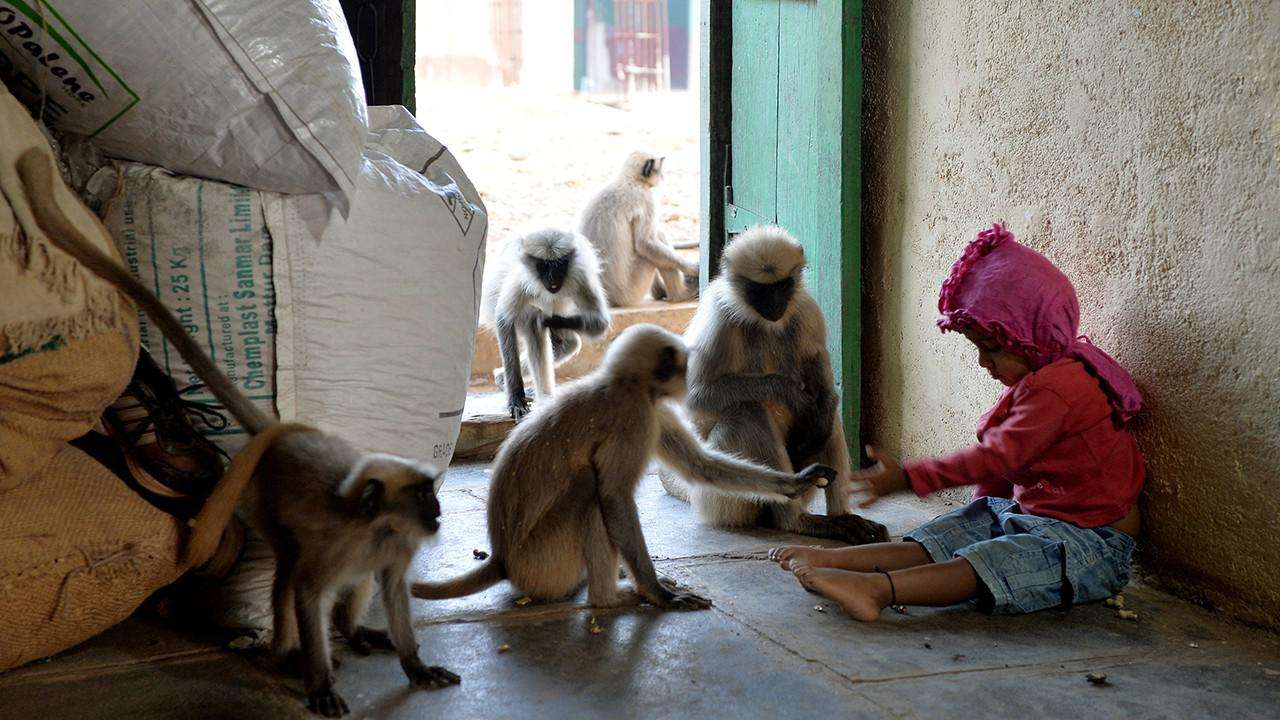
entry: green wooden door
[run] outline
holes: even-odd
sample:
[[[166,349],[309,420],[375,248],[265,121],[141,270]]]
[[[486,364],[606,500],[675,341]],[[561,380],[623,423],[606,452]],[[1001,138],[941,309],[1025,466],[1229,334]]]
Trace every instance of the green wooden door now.
[[[705,110],[708,122],[704,148],[724,142],[719,154],[704,152],[704,162],[722,159],[724,169],[706,168],[708,183],[723,177],[722,204],[706,203],[708,212],[724,211],[707,227],[723,230],[720,237],[706,237],[704,258],[719,258],[717,245],[757,222],[776,222],[803,242],[808,259],[807,284],[825,313],[829,331],[828,344],[842,401],[842,416],[854,458],[858,457],[860,400],[860,226],[861,0],[704,0]],[[729,108],[715,108],[717,100]]]
[[[779,76],[778,67],[780,52],[779,18],[780,0],[740,0],[732,3],[732,67],[730,81],[729,161],[731,170],[726,195],[726,227],[731,234],[753,224],[775,221],[777,206],[777,160],[779,117]]]

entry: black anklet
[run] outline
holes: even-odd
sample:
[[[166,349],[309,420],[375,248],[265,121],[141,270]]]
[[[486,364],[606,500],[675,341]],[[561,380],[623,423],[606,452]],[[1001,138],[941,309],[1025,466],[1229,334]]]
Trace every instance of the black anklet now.
[[[902,613],[905,609],[896,602],[896,589],[891,574],[877,565],[873,567],[873,571],[884,575],[889,583],[891,591],[891,599],[889,605],[892,608],[896,611]]]

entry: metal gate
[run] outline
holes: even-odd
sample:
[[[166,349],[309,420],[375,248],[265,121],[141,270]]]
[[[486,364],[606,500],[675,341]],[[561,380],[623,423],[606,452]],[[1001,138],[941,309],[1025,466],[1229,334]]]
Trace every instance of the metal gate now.
[[[523,57],[522,19],[522,0],[491,0],[491,30],[496,56],[497,66],[503,85],[509,86],[518,83]]]
[[[626,93],[638,91],[665,91],[671,87],[668,0],[613,0],[614,33],[613,38],[615,68]]]

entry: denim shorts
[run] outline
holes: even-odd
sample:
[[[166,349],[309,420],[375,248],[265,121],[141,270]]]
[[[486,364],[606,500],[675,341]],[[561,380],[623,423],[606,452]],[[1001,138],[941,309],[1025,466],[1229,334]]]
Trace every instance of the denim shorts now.
[[[922,545],[936,563],[962,557],[972,565],[984,589],[977,602],[981,609],[996,614],[1019,614],[1105,599],[1118,593],[1129,581],[1131,556],[1136,542],[1129,535],[1108,526],[1085,529],[1057,519],[1020,513],[1020,508],[1014,501],[1002,498],[982,497],[959,509],[940,516],[903,536]]]

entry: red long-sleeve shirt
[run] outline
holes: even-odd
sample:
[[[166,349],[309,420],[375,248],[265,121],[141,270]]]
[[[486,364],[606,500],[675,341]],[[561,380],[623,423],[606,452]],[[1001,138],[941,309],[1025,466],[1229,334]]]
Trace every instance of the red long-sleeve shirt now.
[[[1114,420],[1113,409],[1098,382],[1078,360],[1063,358],[1025,376],[1002,394],[996,405],[981,418],[977,432],[978,444],[941,458],[915,459],[904,464],[914,492],[923,496],[950,486],[975,485],[974,497],[987,496],[1013,498],[1026,513],[1060,519],[1085,528],[1111,524],[1126,516],[1136,501],[1145,477],[1144,461],[1131,434]]]

